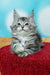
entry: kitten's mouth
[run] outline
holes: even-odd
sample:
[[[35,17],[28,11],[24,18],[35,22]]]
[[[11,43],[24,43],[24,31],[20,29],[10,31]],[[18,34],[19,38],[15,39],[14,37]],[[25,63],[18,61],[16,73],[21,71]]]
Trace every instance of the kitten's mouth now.
[[[23,28],[21,31],[25,31]]]
[[[22,31],[25,31],[23,28]]]
[[[27,31],[23,29],[20,31],[25,31],[25,32]]]
[[[26,30],[22,29],[19,31],[26,32],[28,32]]]

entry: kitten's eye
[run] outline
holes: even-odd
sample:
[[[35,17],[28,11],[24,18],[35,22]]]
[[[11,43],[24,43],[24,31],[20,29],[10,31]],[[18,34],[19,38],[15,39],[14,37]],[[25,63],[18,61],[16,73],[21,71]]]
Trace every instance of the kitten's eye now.
[[[18,25],[21,25],[19,22]]]
[[[29,25],[27,22],[25,25]]]

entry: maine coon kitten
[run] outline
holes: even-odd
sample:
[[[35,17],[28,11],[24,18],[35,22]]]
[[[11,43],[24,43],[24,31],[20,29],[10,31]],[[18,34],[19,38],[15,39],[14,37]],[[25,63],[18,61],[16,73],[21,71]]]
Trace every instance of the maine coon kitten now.
[[[14,14],[13,19],[14,17],[12,25],[10,26],[11,28],[12,37],[11,50],[12,53],[16,54],[21,57],[27,56],[27,55],[35,53],[39,51],[40,51],[42,44],[41,36],[39,34],[36,30],[36,26],[34,22],[34,14],[32,10],[31,14],[27,17],[20,17],[18,13],[17,14],[16,10],[14,10]]]

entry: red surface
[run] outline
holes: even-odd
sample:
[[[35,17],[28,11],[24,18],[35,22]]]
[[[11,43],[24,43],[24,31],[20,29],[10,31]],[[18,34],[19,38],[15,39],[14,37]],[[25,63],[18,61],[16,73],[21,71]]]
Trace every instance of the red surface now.
[[[44,43],[45,45],[41,50],[40,52],[30,55],[26,57],[18,57],[17,55],[11,54],[11,50],[10,45],[4,47],[0,49],[0,69],[2,73],[2,75],[50,75],[50,43]]]

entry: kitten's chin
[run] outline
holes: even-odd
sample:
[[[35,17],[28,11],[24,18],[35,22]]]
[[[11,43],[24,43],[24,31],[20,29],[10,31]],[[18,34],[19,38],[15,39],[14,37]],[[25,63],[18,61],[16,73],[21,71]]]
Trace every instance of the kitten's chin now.
[[[25,30],[19,30],[19,32],[28,32]]]

